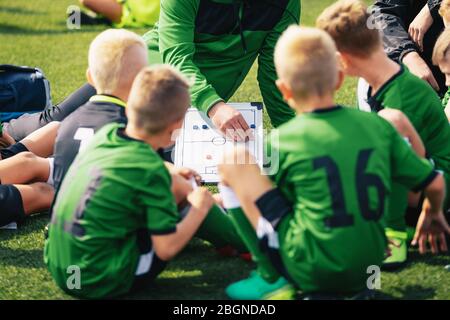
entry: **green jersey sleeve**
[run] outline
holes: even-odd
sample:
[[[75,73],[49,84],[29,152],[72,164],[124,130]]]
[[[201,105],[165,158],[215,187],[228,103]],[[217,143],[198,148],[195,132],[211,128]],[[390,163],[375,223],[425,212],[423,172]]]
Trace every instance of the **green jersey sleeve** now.
[[[289,25],[294,24],[299,24],[300,18],[301,6],[300,1],[295,0],[291,0],[282,18],[271,32],[267,36],[259,53],[258,62],[258,81],[261,93],[268,113],[272,123],[276,127],[286,122],[295,116],[294,112],[284,101],[280,92],[276,86],[277,75],[274,64],[274,48],[282,32],[286,30]]]
[[[414,191],[421,191],[431,183],[437,174],[432,165],[428,160],[419,158],[410,146],[397,132],[391,125],[387,123],[387,127],[389,128],[391,137],[391,156],[392,178],[393,182],[397,182]]]
[[[148,228],[151,234],[159,235],[172,233],[176,231],[177,223],[179,222],[180,218],[178,214],[175,200],[171,190],[171,179],[169,174],[163,165],[157,172],[153,173],[148,184],[144,194],[141,196],[141,200],[146,209],[147,228]]]
[[[223,100],[201,72],[194,62],[193,59],[196,49],[194,41],[195,25],[195,21],[197,10],[196,1],[188,0],[162,0],[159,22],[159,50],[164,62],[176,67],[193,82],[190,89],[191,97],[193,106],[198,108],[202,111],[206,112],[215,104]]]

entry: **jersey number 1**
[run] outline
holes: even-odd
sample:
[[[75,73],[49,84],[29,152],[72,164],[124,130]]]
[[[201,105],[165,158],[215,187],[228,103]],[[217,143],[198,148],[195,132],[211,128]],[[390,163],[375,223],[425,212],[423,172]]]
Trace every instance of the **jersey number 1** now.
[[[385,187],[380,177],[374,174],[365,173],[369,159],[373,150],[362,150],[358,156],[356,168],[356,188],[360,210],[364,219],[370,221],[378,221],[381,217],[384,211],[385,194],[386,192]],[[332,200],[333,216],[326,219],[326,225],[332,228],[349,226],[353,225],[354,221],[353,216],[349,214],[346,207],[342,182],[338,167],[332,158],[328,156],[313,159],[313,166],[315,170],[323,169],[326,170],[329,187]],[[375,188],[377,192],[378,202],[377,208],[374,209],[369,207],[369,187]]]
[[[86,147],[93,137],[95,133],[94,129],[90,128],[78,128],[74,136],[75,141],[76,140],[79,140],[80,142],[79,152],[80,152]]]

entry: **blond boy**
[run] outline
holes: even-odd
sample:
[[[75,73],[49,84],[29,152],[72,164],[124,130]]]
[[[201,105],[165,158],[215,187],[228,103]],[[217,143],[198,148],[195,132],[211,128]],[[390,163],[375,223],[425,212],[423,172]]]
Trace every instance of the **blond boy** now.
[[[233,299],[260,299],[293,298],[296,287],[305,293],[353,294],[366,288],[368,266],[380,265],[384,256],[386,241],[381,221],[393,180],[409,187],[425,187],[431,214],[425,218],[442,220],[443,180],[426,161],[419,159],[389,123],[377,115],[339,106],[334,103],[334,92],[340,83],[341,76],[338,70],[335,45],[330,36],[323,30],[291,26],[280,38],[275,51],[275,64],[279,78],[277,84],[286,101],[297,112],[297,117],[279,128],[268,147],[279,160],[277,172],[268,178],[264,176],[246,151],[241,150],[231,154],[219,169],[222,181],[221,191],[224,204],[237,222],[238,231],[257,262],[259,269],[248,278],[227,287],[227,295]],[[236,164],[234,158],[251,159],[246,164]],[[423,236],[421,226],[418,235]]]
[[[146,47],[141,37],[134,33],[123,29],[116,30],[110,29],[101,33],[94,39],[89,48],[87,76],[89,83],[96,88],[97,94],[90,99],[88,103],[80,107],[69,116],[62,121],[56,138],[54,158],[55,158],[54,181],[57,192],[66,173],[79,151],[87,144],[97,130],[110,123],[126,123],[125,107],[133,81],[138,73],[148,64]]]

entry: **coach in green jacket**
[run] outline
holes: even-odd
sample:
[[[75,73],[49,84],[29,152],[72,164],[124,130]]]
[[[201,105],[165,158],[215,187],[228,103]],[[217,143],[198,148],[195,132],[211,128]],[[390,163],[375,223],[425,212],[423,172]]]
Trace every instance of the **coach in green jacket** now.
[[[228,130],[239,129],[247,130],[248,126],[241,114],[225,103],[232,96],[242,83],[257,58],[258,60],[258,82],[264,102],[273,125],[278,126],[292,118],[294,113],[283,100],[275,84],[277,78],[273,60],[274,47],[281,33],[291,24],[298,24],[300,17],[300,0],[162,0],[159,21],[155,28],[144,36],[149,48],[150,61],[170,64],[178,68],[193,81],[191,89],[192,104],[200,110],[206,112],[216,126],[224,133]]]

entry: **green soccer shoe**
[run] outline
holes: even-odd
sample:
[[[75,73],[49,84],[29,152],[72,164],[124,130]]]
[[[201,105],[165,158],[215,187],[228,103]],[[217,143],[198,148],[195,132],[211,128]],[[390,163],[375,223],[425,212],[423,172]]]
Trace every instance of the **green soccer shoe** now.
[[[382,267],[387,270],[396,269],[402,267],[406,263],[407,259],[407,254],[408,250],[407,241],[408,236],[407,232],[397,231],[390,229],[386,229],[386,236],[388,240],[388,255],[383,262]]]
[[[281,277],[274,283],[270,283],[263,279],[256,271],[252,271],[249,278],[233,283],[226,288],[226,293],[228,297],[234,300],[294,300],[296,292],[294,288],[285,278]]]

